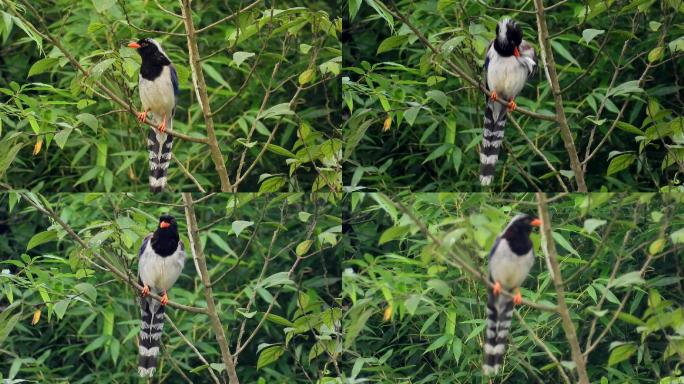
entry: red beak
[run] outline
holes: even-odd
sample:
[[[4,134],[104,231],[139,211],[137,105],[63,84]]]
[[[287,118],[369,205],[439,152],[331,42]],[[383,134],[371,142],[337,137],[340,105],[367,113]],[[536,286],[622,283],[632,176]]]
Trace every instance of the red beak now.
[[[530,225],[537,227],[540,227],[542,225],[542,221],[540,219],[536,218],[530,222]]]
[[[137,49],[141,47],[137,42],[132,42],[128,44],[128,47],[132,48]]]
[[[518,47],[516,47],[515,46],[514,51],[513,53],[515,57],[519,57],[520,55],[520,53]]]
[[[171,224],[165,221],[164,221],[160,222],[160,223],[159,227],[163,229],[170,227]]]

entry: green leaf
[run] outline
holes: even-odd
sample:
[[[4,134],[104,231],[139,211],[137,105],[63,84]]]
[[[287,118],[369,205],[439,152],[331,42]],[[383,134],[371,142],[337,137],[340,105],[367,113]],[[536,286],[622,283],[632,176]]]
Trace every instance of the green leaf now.
[[[108,69],[109,69],[116,60],[117,59],[111,58],[110,59],[106,59],[96,64],[91,70],[91,76],[98,78]]]
[[[437,90],[431,90],[426,92],[426,95],[431,99],[438,103],[438,104],[444,108],[448,107],[447,106],[448,101],[447,96],[443,91]]]
[[[582,32],[582,36],[586,43],[589,44],[595,37],[604,33],[605,33],[605,30],[590,29],[586,29]]]
[[[659,61],[663,58],[665,50],[665,46],[661,46],[655,48],[650,51],[648,55],[648,59],[649,63],[653,63]]]
[[[73,128],[68,128],[60,130],[58,133],[55,134],[53,138],[56,143],[60,149],[63,149],[70,134],[73,130]]]
[[[580,64],[576,61],[573,55],[568,51],[566,49],[561,43],[555,40],[551,40],[551,44],[554,50],[562,57],[579,68],[581,69],[581,68]]]
[[[255,54],[254,52],[248,52],[238,51],[233,54],[233,61],[238,68],[246,59],[247,59],[256,55]]]
[[[114,231],[110,229],[108,229],[100,232],[93,236],[88,240],[88,244],[91,246],[101,246],[103,242],[107,240],[112,234]]]
[[[272,144],[268,143],[266,148],[271,152],[287,157],[292,158],[296,158],[297,156],[293,153],[284,148],[277,145]]]
[[[296,248],[296,255],[299,256],[303,256],[308,252],[310,248],[313,243],[313,240],[306,240],[299,243]]]
[[[380,54],[391,50],[400,46],[409,39],[407,35],[401,35],[399,36],[391,36],[382,41],[377,50],[376,54]]]
[[[630,358],[637,350],[637,345],[630,343],[628,344],[623,344],[618,346],[612,350],[608,360],[608,366],[612,366]]]
[[[84,295],[88,297],[91,301],[95,301],[97,297],[97,291],[93,285],[89,283],[78,283],[80,284],[76,284],[74,288],[79,292]]]
[[[49,230],[47,231],[41,232],[34,235],[29,241],[27,247],[27,251],[47,242],[53,241],[57,239],[57,231],[53,230]]]
[[[113,6],[116,2],[116,0],[92,0],[95,8],[98,13],[103,13]]]
[[[623,83],[613,88],[608,92],[606,96],[608,97],[625,95],[631,93],[640,93],[644,91],[638,84],[640,82],[637,80],[632,80]]]
[[[255,223],[251,221],[247,221],[237,220],[233,222],[231,226],[234,233],[235,233],[236,237],[240,237],[239,236],[244,229],[249,227],[253,225]]]
[[[410,225],[405,225],[401,226],[397,226],[391,227],[385,230],[379,238],[378,245],[381,245],[394,240],[401,238],[408,233],[410,229]]]
[[[411,107],[404,112],[404,117],[407,122],[409,126],[413,126],[414,123],[420,110],[420,107]]]
[[[584,228],[587,233],[591,234],[599,227],[606,224],[607,222],[606,220],[592,219],[586,219],[584,223]]]
[[[213,68],[213,66],[206,62],[203,62],[202,67],[202,68],[207,75],[208,76],[215,81],[223,86],[228,89],[231,89],[230,85],[225,81],[223,77],[217,70]]]
[[[356,317],[355,316],[357,312],[356,310],[351,318],[346,330],[345,335],[344,345],[346,349],[350,348],[357,337],[361,332],[365,326],[368,320],[373,313],[373,309],[368,309]]]
[[[62,319],[70,302],[70,300],[64,299],[65,300],[61,300],[54,304],[53,309],[54,313],[57,315],[58,319]]]
[[[260,352],[257,363],[257,370],[274,362],[278,360],[282,356],[284,352],[284,348],[279,345],[275,345],[264,349]]]
[[[563,235],[557,232],[553,231],[552,234],[553,239],[563,248],[574,255],[578,257],[580,257],[578,253],[573,247],[563,236]]]
[[[76,116],[76,117],[78,121],[83,123],[95,131],[97,131],[97,129],[99,125],[97,118],[93,115],[89,113],[81,113]]]
[[[684,36],[681,36],[676,39],[672,41],[668,44],[668,48],[670,49],[671,53],[675,54],[673,53],[684,51]]]
[[[257,119],[266,119],[273,118],[284,115],[293,115],[294,113],[290,108],[289,103],[282,103],[273,106],[263,112],[257,116]]]
[[[275,177],[270,177],[265,180],[261,185],[259,189],[259,193],[270,192],[276,192],[280,190],[286,183],[286,178],[282,176],[273,176]]]
[[[39,60],[32,65],[27,76],[30,77],[43,73],[52,68],[55,64],[59,62],[58,58],[47,57],[43,59]]]
[[[609,164],[607,171],[607,175],[609,176],[616,173],[621,171],[629,167],[636,159],[636,155],[629,153],[625,153],[616,156],[612,158]]]
[[[263,288],[270,288],[276,286],[291,285],[295,285],[294,281],[291,280],[288,272],[278,272],[270,276],[269,276],[260,282],[260,286]]]
[[[308,83],[312,80],[313,80],[315,73],[315,69],[311,68],[304,71],[299,75],[298,80],[300,86],[304,85]]]
[[[119,340],[115,337],[114,336],[111,340],[110,345],[110,352],[113,362],[116,364],[119,355],[120,349],[120,344]]]
[[[432,351],[442,347],[443,346],[451,339],[450,335],[445,334],[441,336],[433,342],[430,345],[423,353],[424,354],[425,354]]]
[[[646,135],[646,133],[638,128],[630,124],[625,122],[620,121],[616,123],[616,127],[624,131],[638,135],[642,135],[642,136]]]
[[[640,285],[645,284],[645,280],[641,277],[641,273],[638,271],[633,271],[624,274],[612,281],[612,283],[608,285],[609,288],[614,287],[623,287],[635,285]]]
[[[671,241],[675,244],[679,244],[684,243],[684,228],[682,228],[670,234]]]
[[[659,253],[663,250],[666,243],[666,239],[664,238],[660,238],[658,239],[657,239],[651,243],[648,250],[650,255],[655,255]]]
[[[100,348],[103,345],[107,338],[106,336],[100,336],[97,338],[92,342],[81,352],[81,356],[87,353],[95,350]]]

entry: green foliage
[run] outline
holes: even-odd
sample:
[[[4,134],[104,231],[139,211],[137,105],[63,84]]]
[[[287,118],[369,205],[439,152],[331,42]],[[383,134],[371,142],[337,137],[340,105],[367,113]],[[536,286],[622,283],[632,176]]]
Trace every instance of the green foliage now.
[[[99,81],[138,111],[140,107],[137,88],[140,57],[125,43],[147,36],[159,41],[179,72],[180,90],[173,130],[197,138],[207,138],[205,120],[193,83],[183,20],[158,8],[180,13],[179,2],[166,0],[153,3],[139,0],[73,1],[64,0],[47,2],[3,1],[0,22],[2,61],[0,68],[0,178],[16,186],[48,191],[147,191],[148,156],[146,148],[147,126],[137,123],[134,116],[109,99],[94,81]],[[306,7],[298,6],[301,2],[289,1],[272,6],[262,2],[206,30],[202,29],[245,7],[249,2],[194,2],[192,8],[200,53],[217,139],[232,183],[240,172],[240,191],[337,190],[341,189],[340,140],[337,117],[332,113],[338,103],[341,53],[338,37],[342,21],[332,15],[334,8],[325,1],[306,2]],[[175,139],[174,155],[206,190],[220,190],[219,178],[207,144]],[[169,185],[171,190],[198,190],[177,164],[170,164]],[[80,73],[60,49],[39,34],[52,33],[67,52],[75,58],[88,74]]]
[[[17,256],[0,260],[0,379],[57,382],[64,380],[84,382],[134,382],[137,375],[137,339],[140,324],[139,293],[107,271],[93,255],[98,253],[136,280],[138,251],[143,238],[156,227],[160,213],[174,214],[179,224],[179,232],[189,254],[183,273],[169,294],[171,300],[186,305],[206,308],[204,289],[191,258],[181,198],[165,205],[146,201],[147,196],[135,194],[60,194],[49,197],[0,193],[0,254]],[[340,215],[335,200],[326,200],[302,194],[220,194],[206,199],[194,206],[200,231],[200,243],[207,261],[215,301],[231,350],[235,353],[239,339],[241,347],[237,372],[242,382],[310,382],[305,379],[326,377],[326,366],[341,343],[339,328],[342,312],[333,305],[340,292],[338,259],[334,250],[341,237]],[[224,369],[220,351],[207,316],[167,307],[167,316],[194,345],[211,366],[204,364],[167,321],[164,330],[159,379],[177,383],[181,373],[194,382],[210,382],[209,368],[219,375]],[[86,243],[80,246],[59,224],[29,206],[27,197],[40,206],[54,210]]]
[[[452,62],[481,83],[485,51],[494,34],[496,21],[511,16],[522,26],[524,38],[533,45],[539,59],[540,51],[534,2],[500,2],[431,0],[386,2],[352,1],[349,8],[350,28],[343,45],[346,73],[343,83],[344,108],[350,115],[344,126],[345,140],[345,183],[355,188],[368,187],[389,190],[408,187],[416,191],[470,191],[477,185],[479,169],[479,145],[482,135],[485,95],[470,83],[456,77],[448,62]],[[684,168],[684,141],[681,94],[683,9],[680,1],[597,1],[567,1],[552,8],[546,15],[566,115],[581,162],[586,162],[585,177],[588,190],[628,190],[632,188],[647,190],[681,184],[681,173]],[[558,177],[571,189],[573,185],[569,156],[556,123],[513,113],[524,133],[557,171],[557,176],[510,121],[506,124],[504,144],[495,178],[495,189],[508,191],[562,190]],[[539,69],[516,100],[519,106],[542,114],[554,115],[556,108],[550,85],[540,60]],[[399,11],[436,48],[437,54],[424,44],[407,24],[392,16],[384,7]]]
[[[486,274],[487,256],[496,236],[516,213],[536,214],[537,209],[533,194],[512,194],[402,193],[390,198],[376,194],[355,193],[349,197],[350,223],[344,242],[343,298],[349,308],[344,317],[344,367],[350,382],[373,382],[452,383],[481,382],[486,291],[482,282],[460,267],[454,260],[458,258]],[[684,226],[684,194],[627,194],[591,193],[560,196],[550,204],[551,223],[571,318],[575,325],[582,352],[591,344],[586,364],[590,381],[644,383],[681,377],[682,341],[684,326],[684,312],[681,270],[683,262],[681,244],[670,237]],[[556,365],[535,342],[515,315],[502,376],[506,382],[563,382]],[[523,305],[516,310],[572,378],[574,373],[570,349],[559,315]],[[557,294],[540,248],[540,234],[532,233],[532,239],[537,257],[532,272],[521,289],[524,298],[539,304],[556,305]]]

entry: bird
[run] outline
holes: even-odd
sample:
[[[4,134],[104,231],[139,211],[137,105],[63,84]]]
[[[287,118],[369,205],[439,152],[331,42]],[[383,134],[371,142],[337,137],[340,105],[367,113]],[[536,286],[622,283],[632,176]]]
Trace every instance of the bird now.
[[[499,151],[503,141],[505,124],[507,112],[513,112],[516,108],[515,98],[521,92],[527,80],[534,72],[536,65],[534,48],[526,41],[522,39],[522,30],[517,23],[509,19],[504,19],[497,24],[495,39],[488,45],[484,64],[485,86],[489,93],[484,119],[484,126],[483,139],[480,154],[480,185],[485,186],[490,185],[493,179]],[[509,103],[505,106],[497,101],[501,98]]]
[[[139,252],[138,268],[139,284],[143,286],[140,300],[142,317],[139,344],[139,357],[138,372],[141,377],[153,376],[156,369],[163,328],[165,307],[168,302],[168,291],[174,284],[182,272],[186,256],[183,243],[179,237],[177,223],[173,216],[165,214],[159,217],[159,225],[153,233],[145,237]],[[162,296],[160,302],[149,296],[150,291]]]
[[[136,50],[142,59],[139,77],[139,92],[143,110],[137,114],[137,121],[144,122],[148,113],[152,113],[152,120],[157,126],[157,130],[150,128],[147,142],[149,153],[149,162],[150,172],[149,177],[150,191],[154,193],[162,192],[167,183],[167,174],[172,148],[172,136],[165,131],[172,130],[177,98],[179,91],[179,84],[176,70],[158,42],[149,38],[143,38],[136,42],[130,42],[127,46]]]
[[[538,227],[543,223],[539,219],[527,214],[519,214],[514,217],[496,239],[489,255],[489,278],[494,286],[489,292],[487,304],[487,310],[486,335],[484,347],[484,359],[483,370],[486,375],[493,375],[497,374],[501,366],[505,350],[512,317],[513,306],[523,303],[519,288],[528,275],[535,260],[532,242],[529,237],[533,227]],[[515,291],[514,298],[501,294],[502,289],[509,291]]]

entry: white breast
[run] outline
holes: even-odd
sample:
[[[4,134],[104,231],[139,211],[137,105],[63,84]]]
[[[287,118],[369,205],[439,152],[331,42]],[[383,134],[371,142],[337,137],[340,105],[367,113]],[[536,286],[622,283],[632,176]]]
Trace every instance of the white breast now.
[[[521,62],[514,56],[504,57],[498,56],[492,44],[489,54],[490,60],[487,71],[487,80],[488,88],[497,92],[498,96],[507,100],[514,98],[518,95],[524,86],[528,76],[528,70],[526,65]]]
[[[534,256],[532,250],[523,256],[519,256],[513,253],[505,239],[501,239],[498,246],[489,263],[490,273],[493,279],[500,282],[505,289],[510,289],[518,287],[523,283],[529,273],[534,262]]]
[[[172,82],[171,84],[170,67],[165,65],[161,74],[153,81],[147,80],[140,76],[139,79],[139,89],[141,101],[144,109],[151,111],[154,115],[161,117],[164,113],[168,116],[171,114],[175,104],[175,97]]]
[[[159,257],[153,250],[149,241],[146,247],[139,259],[139,276],[143,283],[148,285],[151,289],[158,293],[171,288],[181,274],[185,261],[185,253],[181,246],[181,242],[174,253],[167,257]]]

